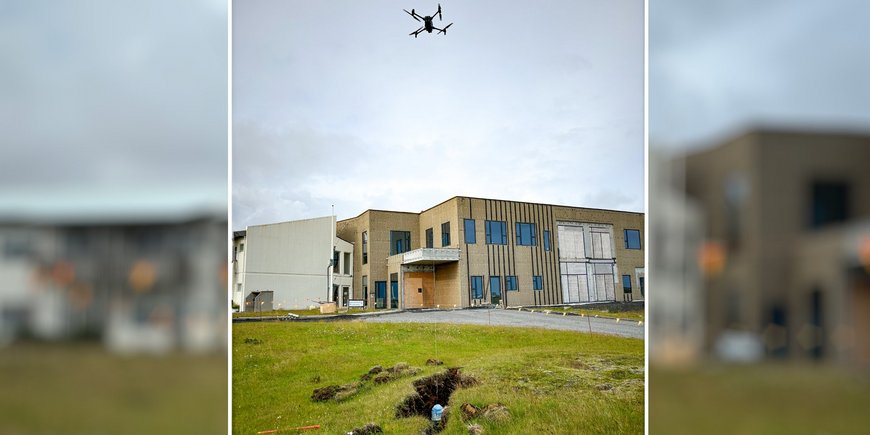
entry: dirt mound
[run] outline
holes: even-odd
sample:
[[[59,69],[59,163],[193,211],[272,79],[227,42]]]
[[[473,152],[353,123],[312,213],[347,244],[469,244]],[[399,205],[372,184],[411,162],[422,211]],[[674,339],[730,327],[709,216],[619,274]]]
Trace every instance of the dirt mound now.
[[[333,399],[337,401],[341,401],[346,400],[359,392],[361,385],[358,381],[353,383],[341,385],[332,385],[316,389],[312,392],[311,400],[316,402],[321,401],[325,401]]]
[[[431,366],[443,365],[443,361],[436,359],[430,358],[426,360],[426,365]]]
[[[353,435],[364,435],[379,434],[383,433],[383,429],[378,425],[374,423],[369,423],[364,426],[359,428],[354,428],[350,433]]]
[[[458,387],[461,377],[459,368],[449,368],[447,371],[439,373],[414,381],[413,386],[416,392],[408,396],[398,405],[396,415],[398,417],[409,417],[415,415],[420,415],[429,418],[432,407],[436,404],[446,405],[449,401],[450,396],[454,390]]]

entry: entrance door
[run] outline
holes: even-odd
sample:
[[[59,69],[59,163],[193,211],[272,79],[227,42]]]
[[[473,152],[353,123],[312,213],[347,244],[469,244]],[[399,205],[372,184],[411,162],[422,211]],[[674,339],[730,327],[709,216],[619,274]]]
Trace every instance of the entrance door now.
[[[376,301],[375,308],[385,308],[386,300],[386,281],[375,281],[376,293]]]
[[[390,304],[391,308],[398,308],[398,281],[391,281],[390,284],[391,295],[391,299]]]
[[[501,282],[500,277],[496,276],[492,276],[494,277],[490,277],[490,281],[491,301],[492,304],[500,304],[501,300],[501,285],[500,287]]]
[[[341,305],[344,307],[348,307],[349,291],[349,287],[347,286],[343,286],[342,289],[342,301]]]

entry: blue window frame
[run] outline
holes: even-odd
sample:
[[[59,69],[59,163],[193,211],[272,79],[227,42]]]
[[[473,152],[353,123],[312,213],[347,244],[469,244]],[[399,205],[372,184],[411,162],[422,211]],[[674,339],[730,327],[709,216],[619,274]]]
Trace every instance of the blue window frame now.
[[[517,277],[515,276],[506,276],[505,279],[505,286],[507,291],[518,291],[517,281]]]
[[[544,230],[543,233],[543,239],[544,247],[545,251],[549,251],[551,250],[550,246],[550,231],[548,230]]]
[[[631,276],[629,275],[622,275],[622,278],[624,293],[631,293],[632,287]]]
[[[542,276],[540,275],[537,275],[533,276],[533,289],[538,291],[543,289],[543,283]]]
[[[390,255],[394,255],[399,254],[406,252],[410,249],[410,231],[390,231]]]
[[[433,248],[434,246],[434,235],[433,228],[430,228],[426,230],[426,248]]]
[[[472,299],[483,299],[483,285],[482,276],[471,276],[471,281]]]
[[[476,244],[476,227],[474,219],[464,219],[465,244]]]
[[[624,237],[625,241],[624,246],[627,249],[641,249],[640,231],[636,229],[624,229]]]
[[[486,237],[486,244],[495,244],[506,245],[507,243],[506,221],[485,221]]]
[[[537,241],[536,240],[536,225],[533,223],[522,223],[518,222],[515,224],[516,228],[515,235],[516,233],[516,245],[521,246],[535,246]]]
[[[450,245],[450,222],[446,222],[441,225],[442,247],[446,247]]]

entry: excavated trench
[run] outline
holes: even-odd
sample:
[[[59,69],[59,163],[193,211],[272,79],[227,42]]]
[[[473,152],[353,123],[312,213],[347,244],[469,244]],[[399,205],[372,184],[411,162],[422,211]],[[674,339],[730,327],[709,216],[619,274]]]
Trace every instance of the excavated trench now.
[[[463,376],[459,367],[449,368],[445,371],[414,381],[413,385],[415,392],[404,399],[397,407],[396,414],[397,418],[409,417],[417,415],[430,419],[432,409],[437,403],[446,408],[449,403],[450,397],[457,388],[469,387],[478,384],[477,380],[470,376]],[[445,411],[440,424],[433,424],[429,432],[438,432],[446,422],[449,413]]]

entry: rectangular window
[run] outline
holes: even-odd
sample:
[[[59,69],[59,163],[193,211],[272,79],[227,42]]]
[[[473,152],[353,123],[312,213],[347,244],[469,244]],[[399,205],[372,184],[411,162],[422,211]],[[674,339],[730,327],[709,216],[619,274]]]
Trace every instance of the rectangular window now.
[[[506,276],[505,278],[505,282],[506,290],[509,291],[518,291],[517,281],[517,277],[515,276]]]
[[[644,277],[639,277],[639,286],[641,294],[641,296],[644,296],[645,287],[644,284]]]
[[[812,186],[812,192],[811,217],[810,226],[813,228],[819,228],[829,224],[846,221],[849,217],[850,212],[849,208],[849,185],[841,182],[815,182]]]
[[[332,273],[336,274],[339,273],[339,263],[340,255],[338,251],[334,251],[333,258],[333,262],[332,264],[333,268]]]
[[[410,231],[390,231],[390,255],[394,255],[399,254],[406,252],[410,249]]]
[[[482,276],[471,276],[471,281],[472,299],[483,299],[483,285]]]
[[[239,252],[244,252],[244,245],[245,247],[244,243],[241,243],[239,248]]]
[[[625,249],[633,249],[637,250],[641,249],[640,231],[636,229],[624,229],[624,245]]]
[[[367,232],[363,232],[362,235],[362,264],[367,264],[367,259],[368,261],[367,255],[368,237]]]
[[[485,221],[486,239],[486,244],[493,244],[506,245],[507,243],[506,221]]]
[[[426,248],[433,248],[434,246],[434,235],[433,228],[430,228],[426,230]]]
[[[624,293],[631,293],[632,288],[631,277],[630,275],[622,275],[622,278]]]
[[[538,275],[534,275],[536,276],[533,276],[533,289],[537,291],[539,291],[543,289],[543,283],[542,276]]]
[[[450,245],[450,222],[446,222],[441,225],[442,247],[446,247]]]
[[[368,276],[363,275],[365,276],[362,276],[362,286],[363,292],[364,306],[367,306],[368,302]]]
[[[544,230],[543,233],[543,237],[544,247],[545,251],[549,251],[551,250],[550,245],[550,231],[548,230]]]
[[[536,225],[533,223],[522,223],[518,222],[516,225],[516,245],[521,246],[536,246]]]
[[[232,261],[235,262],[237,261],[237,247],[235,247],[233,248]]]
[[[468,244],[476,244],[476,227],[474,219],[464,219],[465,243]]]
[[[350,267],[351,265],[350,257],[351,253],[344,253],[344,257],[343,272],[346,275],[350,275],[351,273]]]

